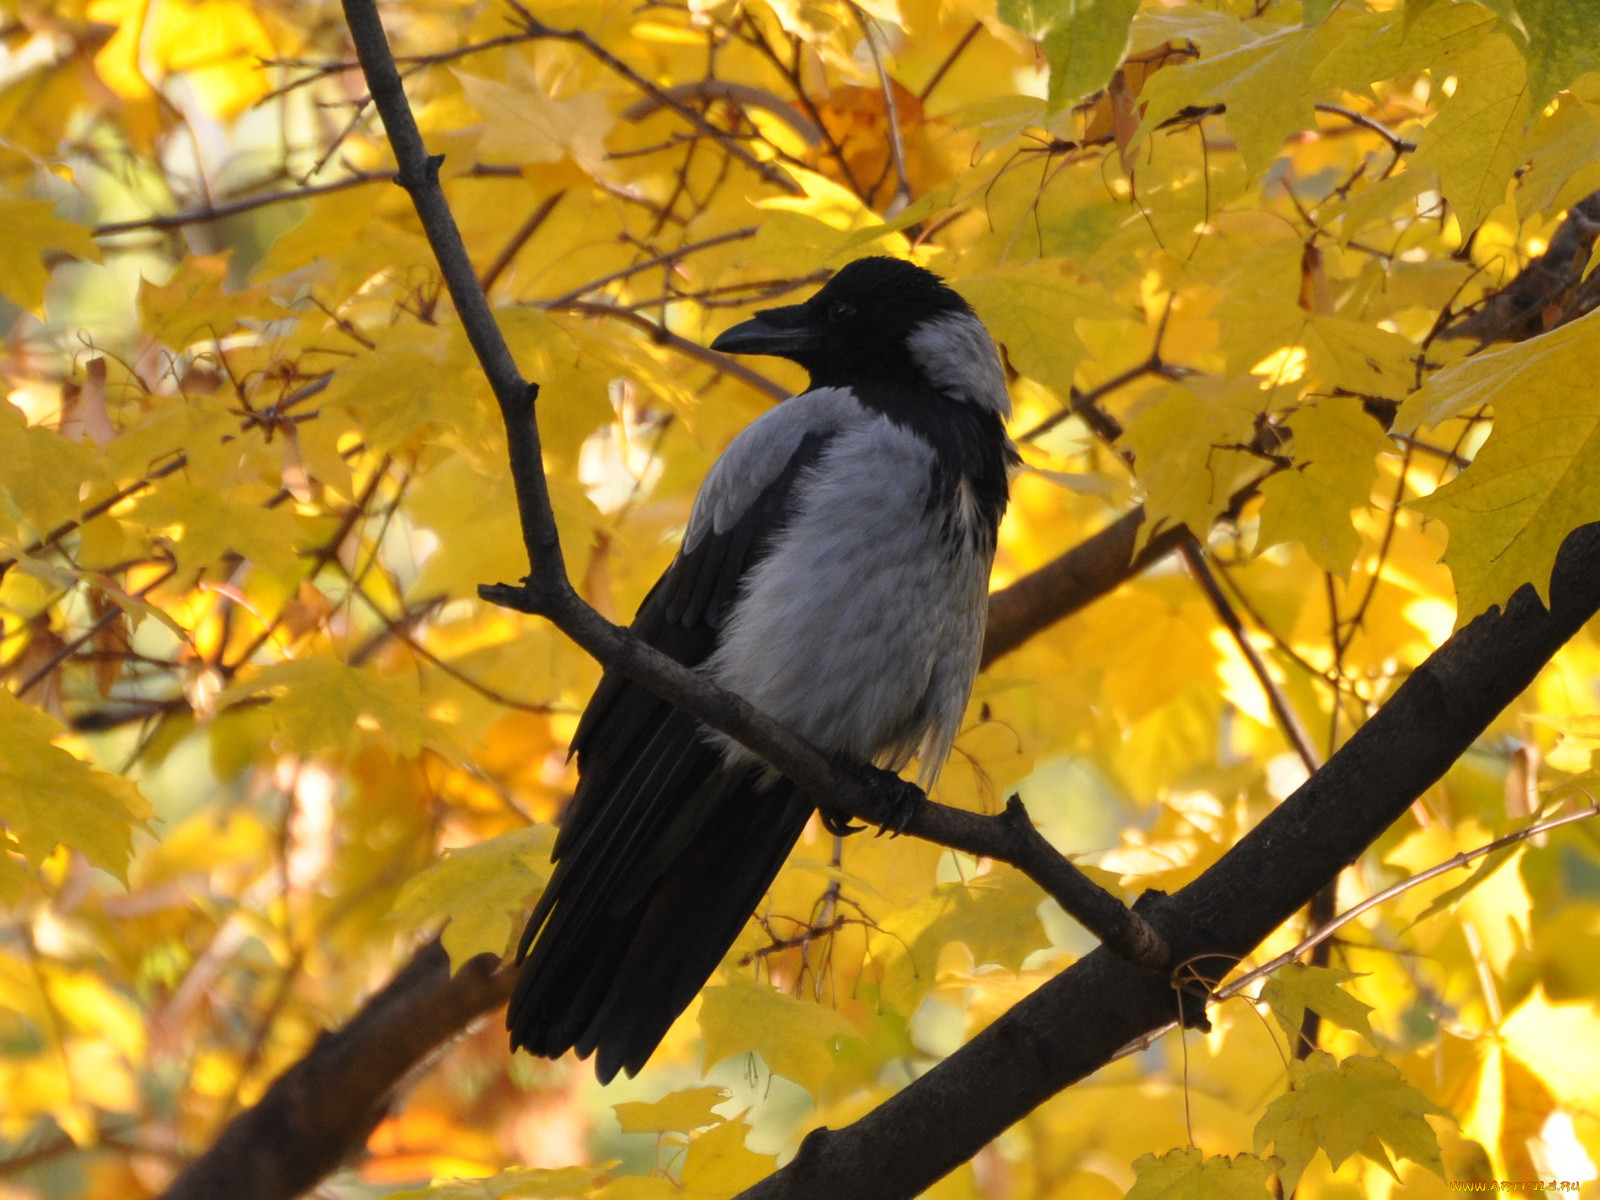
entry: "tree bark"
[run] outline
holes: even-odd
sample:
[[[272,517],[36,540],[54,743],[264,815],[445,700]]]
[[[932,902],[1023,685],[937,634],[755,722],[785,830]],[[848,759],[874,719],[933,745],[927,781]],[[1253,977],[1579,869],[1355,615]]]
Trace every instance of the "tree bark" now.
[[[1478,617],[1431,655],[1338,753],[1211,868],[1171,898],[1150,892],[1137,906],[1173,947],[1175,957],[1214,983],[1353,861],[1420,797],[1527,686],[1558,649],[1600,610],[1600,525],[1588,525],[1567,537],[1552,578],[1549,610],[1526,585],[1505,606]],[[815,1131],[792,1163],[741,1194],[740,1200],[895,1200],[923,1191],[1045,1100],[1108,1063],[1125,1044],[1179,1017],[1178,993],[1169,981],[1144,972],[1100,947],[1012,1008],[955,1054],[859,1120],[838,1131]]]
[[[302,1194],[361,1150],[374,1127],[387,1115],[409,1076],[472,1021],[507,1001],[515,975],[490,954],[476,956],[451,976],[447,954],[436,939],[424,945],[385,987],[373,995],[341,1031],[322,1034],[304,1058],[279,1077],[260,1101],[234,1118],[209,1150],[186,1167],[164,1192],[164,1200],[284,1200]]]

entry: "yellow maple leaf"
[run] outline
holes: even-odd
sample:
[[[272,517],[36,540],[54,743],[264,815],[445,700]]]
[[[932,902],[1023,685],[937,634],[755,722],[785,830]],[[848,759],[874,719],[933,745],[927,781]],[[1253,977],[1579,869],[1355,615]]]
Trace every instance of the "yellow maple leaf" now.
[[[166,283],[158,285],[142,278],[138,295],[138,307],[142,332],[178,350],[194,342],[215,343],[234,330],[242,318],[272,320],[285,315],[264,287],[228,289],[229,254],[187,256]]]
[[[1454,480],[1411,505],[1425,515],[1443,521],[1450,533],[1445,560],[1455,578],[1460,623],[1505,600],[1520,586],[1531,581],[1545,600],[1557,550],[1570,530],[1600,517],[1600,391],[1594,384],[1600,360],[1595,341],[1600,324],[1600,311],[1532,339],[1446,367],[1403,405],[1396,422],[1397,432],[1406,433],[1482,404],[1494,405],[1495,428],[1472,464]]]
[[[925,900],[894,912],[883,919],[873,939],[872,960],[882,965],[881,995],[885,1003],[906,1016],[913,1014],[923,997],[936,986],[939,961],[944,947],[956,941],[968,947],[974,965],[995,964],[1018,971],[1027,955],[1050,944],[1037,910],[1045,898],[1035,883],[1015,869],[1003,868],[962,883],[940,884]]]
[[[1287,422],[1293,434],[1293,467],[1264,480],[1259,546],[1263,549],[1287,541],[1300,541],[1318,567],[1346,579],[1362,543],[1351,519],[1351,510],[1366,506],[1378,472],[1375,456],[1388,443],[1380,425],[1365,413],[1355,398],[1329,397],[1301,407]]]
[[[1191,1146],[1172,1150],[1161,1157],[1146,1153],[1132,1164],[1139,1180],[1126,1194],[1126,1200],[1254,1200],[1271,1195],[1266,1181],[1282,1165],[1281,1160],[1242,1153],[1230,1158],[1221,1154],[1207,1159],[1199,1148]]]
[[[1402,399],[1412,390],[1418,348],[1401,335],[1362,321],[1336,316],[1312,316],[1307,319],[1302,337],[1311,359],[1310,375],[1326,384],[1358,395]]]
[[[1119,445],[1133,452],[1137,476],[1145,492],[1149,518],[1139,529],[1140,546],[1158,530],[1181,523],[1203,536],[1257,461],[1239,448],[1252,440],[1256,418],[1267,402],[1265,393],[1251,381],[1194,380],[1165,389],[1141,403],[1131,413]]]
[[[705,1048],[705,1065],[707,1069],[729,1058],[752,1052],[759,1054],[773,1072],[794,1081],[816,1096],[834,1066],[835,1044],[842,1038],[860,1038],[859,1032],[841,1015],[825,1005],[792,996],[741,978],[727,985],[708,988],[702,993],[698,1019]]]
[[[0,293],[20,307],[37,314],[41,311],[50,274],[41,257],[49,250],[91,261],[100,261],[100,252],[87,228],[55,216],[53,203],[46,201],[18,200],[0,200],[0,228],[5,231],[0,240]]]
[[[77,516],[82,485],[95,476],[95,456],[90,446],[68,440],[53,429],[30,425],[14,405],[0,400],[0,438],[5,450],[0,455],[0,501],[32,536],[48,530],[61,521]]]
[[[674,1091],[654,1102],[625,1102],[613,1106],[620,1127],[624,1133],[659,1133],[674,1132],[687,1133],[723,1121],[714,1111],[715,1106],[730,1100],[732,1093],[723,1087],[707,1086]]]
[[[727,1121],[703,1133],[691,1140],[685,1159],[681,1181],[683,1194],[710,1200],[734,1196],[770,1173],[775,1165],[774,1157],[749,1150],[744,1143],[749,1127],[738,1121]]]
[[[421,433],[451,430],[469,444],[485,441],[490,412],[482,401],[485,390],[480,373],[467,360],[465,343],[443,327],[393,326],[374,337],[375,348],[336,370],[321,403],[348,410],[357,417],[364,440],[372,448],[386,452]]]
[[[131,780],[94,769],[52,742],[64,731],[53,718],[18,701],[11,693],[0,688],[0,820],[30,864],[37,867],[58,844],[79,849],[94,864],[123,879],[131,851],[132,831],[143,828],[152,811]]]
[[[225,552],[234,551],[279,579],[293,579],[300,568],[295,544],[302,540],[301,531],[292,513],[245,500],[237,494],[195,485],[175,476],[141,497],[129,515],[153,530],[166,532],[171,538],[182,573],[193,574],[213,565]]]
[[[519,923],[524,906],[546,883],[550,870],[549,853],[555,838],[551,826],[536,825],[445,853],[440,859],[407,881],[393,903],[392,915],[412,928],[427,928],[446,921],[441,941],[455,968],[478,953],[505,954]]]
[[[1063,399],[1070,393],[1076,368],[1089,351],[1074,329],[1077,319],[1126,320],[1129,314],[1117,306],[1101,286],[1064,259],[1042,259],[1015,266],[1002,267],[956,281],[956,289],[969,300],[1017,371],[1052,389]]]
[[[505,81],[455,71],[468,101],[485,120],[479,147],[481,153],[519,163],[558,161],[569,154],[583,170],[596,174],[605,162],[604,139],[614,122],[603,95],[583,92],[563,101],[555,99],[549,82],[521,54],[508,50],[504,56]]]
[[[1424,1119],[1424,1114],[1450,1115],[1401,1078],[1398,1068],[1379,1058],[1353,1055],[1336,1064],[1331,1055],[1316,1051],[1309,1059],[1290,1063],[1291,1090],[1271,1103],[1255,1128],[1255,1147],[1258,1154],[1270,1143],[1284,1163],[1280,1175],[1286,1193],[1293,1188],[1319,1148],[1334,1168],[1359,1151],[1399,1178],[1383,1147],[1442,1176],[1443,1166],[1437,1136]]]
[[[259,696],[273,696],[269,710],[290,747],[301,753],[346,746],[358,727],[385,734],[403,757],[415,757],[424,744],[449,747],[448,729],[426,715],[415,682],[403,677],[386,677],[320,656],[272,664],[250,679],[233,684],[216,698],[219,709]]]

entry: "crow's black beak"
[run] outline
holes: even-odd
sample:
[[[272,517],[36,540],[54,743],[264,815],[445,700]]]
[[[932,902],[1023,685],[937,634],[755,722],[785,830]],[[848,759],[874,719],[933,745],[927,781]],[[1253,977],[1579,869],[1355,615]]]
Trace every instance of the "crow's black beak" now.
[[[812,348],[816,337],[810,326],[810,312],[804,304],[759,311],[754,317],[724,331],[711,344],[712,350],[735,354],[760,354],[791,358]]]

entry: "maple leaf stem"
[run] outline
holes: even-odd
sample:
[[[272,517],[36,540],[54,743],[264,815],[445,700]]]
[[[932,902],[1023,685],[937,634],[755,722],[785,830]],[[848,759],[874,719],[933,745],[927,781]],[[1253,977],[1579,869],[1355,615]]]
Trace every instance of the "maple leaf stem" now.
[[[697,251],[733,242],[754,238],[759,231],[755,225],[729,231],[658,254],[591,281],[551,299],[538,303],[541,308],[561,308],[571,304],[586,294],[597,291],[610,284],[662,265],[675,266],[681,259]]]

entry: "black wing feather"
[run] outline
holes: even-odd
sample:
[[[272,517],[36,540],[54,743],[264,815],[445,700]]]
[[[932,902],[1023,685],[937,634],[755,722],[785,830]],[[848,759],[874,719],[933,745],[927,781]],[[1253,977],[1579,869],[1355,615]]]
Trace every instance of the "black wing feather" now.
[[[582,1057],[598,1050],[597,1071],[603,1082],[620,1070],[637,1071],[716,966],[775,876],[813,808],[786,780],[768,781],[760,768],[728,769],[698,723],[618,674],[605,674],[572,739],[581,777],[553,851],[555,870],[518,947],[522,967],[507,1017],[512,1044],[552,1058],[575,1046]],[[692,549],[680,553],[642,603],[632,627],[639,637],[687,666],[706,660],[745,575],[761,560],[793,511],[796,480],[820,457],[830,437],[808,433],[782,471],[729,530],[706,532]]]

